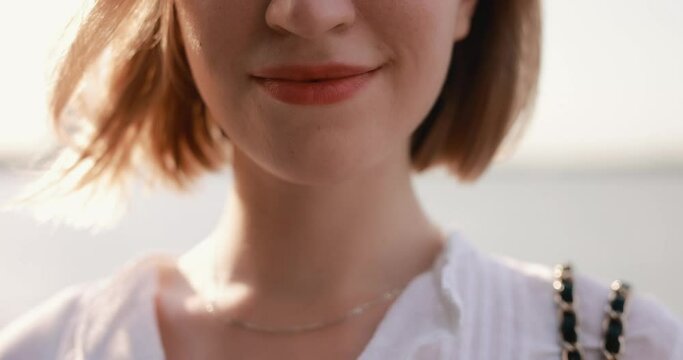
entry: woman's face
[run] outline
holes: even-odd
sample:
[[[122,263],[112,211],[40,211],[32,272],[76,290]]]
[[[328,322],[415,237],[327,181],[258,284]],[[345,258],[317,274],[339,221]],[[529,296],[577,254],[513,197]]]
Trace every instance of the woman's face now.
[[[466,35],[475,0],[175,0],[179,22],[194,79],[211,116],[229,137],[236,148],[265,170],[286,180],[304,184],[326,183],[341,181],[390,159],[408,161],[409,137],[427,114],[438,96],[448,69],[453,43]],[[298,81],[341,76],[333,73],[311,75],[304,73],[295,79],[294,73],[266,74],[264,68],[287,65],[316,66],[330,63],[341,63],[376,70],[364,75],[314,84]],[[259,80],[255,74],[272,80]]]

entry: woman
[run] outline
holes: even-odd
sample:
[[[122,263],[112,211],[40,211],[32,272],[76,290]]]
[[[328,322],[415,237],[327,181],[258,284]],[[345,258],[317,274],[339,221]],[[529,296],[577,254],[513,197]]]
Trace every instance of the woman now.
[[[60,70],[51,106],[59,128],[79,115],[90,120],[90,130],[66,174],[80,174],[75,190],[122,184],[134,170],[147,170],[148,179],[184,189],[199,175],[229,162],[235,178],[223,217],[211,235],[183,255],[153,254],[135,259],[109,278],[68,287],[7,328],[0,337],[0,359],[556,359],[563,355],[550,267],[482,254],[454,229],[439,228],[422,210],[410,182],[410,173],[445,164],[461,181],[474,181],[483,173],[525,109],[532,107],[539,67],[540,13],[538,1],[452,0],[426,1],[400,0],[98,0],[82,26]],[[683,359],[683,325],[669,310],[637,293],[629,297],[622,340],[627,359]],[[590,359],[602,357],[603,315],[608,287],[585,275],[576,275],[578,354]],[[83,91],[79,84],[94,73],[93,68],[108,70],[112,81],[102,94]],[[108,64],[94,66],[103,57]]]

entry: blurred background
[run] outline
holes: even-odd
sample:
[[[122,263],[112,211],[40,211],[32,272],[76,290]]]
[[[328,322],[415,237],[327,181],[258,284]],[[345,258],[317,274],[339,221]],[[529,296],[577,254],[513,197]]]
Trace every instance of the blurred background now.
[[[645,1],[631,0],[576,1],[544,1],[544,47],[539,98],[533,119],[517,149],[495,165],[474,185],[459,184],[440,169],[415,177],[415,185],[426,209],[438,223],[459,228],[472,242],[485,251],[548,265],[571,259],[577,271],[587,273],[606,284],[617,277],[630,281],[637,291],[649,294],[683,317],[683,286],[679,284],[680,258],[683,251],[683,26],[683,2],[672,0]],[[181,253],[206,236],[220,213],[231,178],[226,172],[204,178],[191,194],[182,195],[161,191],[135,200],[117,228],[97,234],[38,223],[25,213],[0,213],[0,326],[65,286],[106,276],[133,257],[153,249]],[[27,179],[27,166],[40,150],[54,143],[45,113],[45,96],[49,61],[59,54],[54,46],[70,16],[76,13],[83,0],[44,1],[36,2],[7,2],[0,5],[0,43],[4,44],[0,65],[0,203],[15,195]]]

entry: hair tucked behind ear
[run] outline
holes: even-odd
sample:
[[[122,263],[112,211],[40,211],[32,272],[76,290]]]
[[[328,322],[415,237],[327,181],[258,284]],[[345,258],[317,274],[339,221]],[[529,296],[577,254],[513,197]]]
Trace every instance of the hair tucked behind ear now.
[[[413,135],[411,153],[414,170],[422,171],[436,164],[443,164],[463,181],[474,181],[487,169],[513,127],[517,124],[520,134],[525,124],[522,120],[530,115],[535,100],[540,62],[541,34],[540,4],[538,0],[479,0],[472,21],[469,35],[453,47],[450,69],[443,89],[431,112]]]

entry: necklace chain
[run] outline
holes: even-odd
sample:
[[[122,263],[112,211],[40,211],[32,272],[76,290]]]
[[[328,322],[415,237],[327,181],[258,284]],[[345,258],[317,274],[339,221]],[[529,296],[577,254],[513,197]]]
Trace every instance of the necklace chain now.
[[[373,305],[393,298],[399,294],[403,287],[398,287],[383,294],[378,298],[364,303],[351,309],[337,318],[319,322],[282,327],[274,327],[261,325],[254,323],[240,320],[225,316],[221,316],[221,319],[227,324],[249,330],[273,333],[297,333],[316,330],[334,325],[339,324],[354,316],[362,314],[365,310]],[[215,299],[215,295],[206,303],[206,310],[210,313],[217,314]]]
[[[394,298],[399,295],[406,285],[397,287],[382,294],[378,297],[372,300],[363,303],[349,310],[339,317],[319,322],[280,327],[267,326],[237,319],[227,316],[221,315],[219,319],[229,325],[248,330],[271,333],[298,333],[316,330],[342,323],[350,318],[357,316],[363,313],[372,306]],[[223,289],[223,282],[219,281],[218,276],[216,256],[217,252],[217,246],[214,246],[214,285],[212,288],[212,293],[209,299],[205,304],[206,311],[214,316],[218,316],[216,301],[218,292]],[[213,240],[217,244],[217,238]]]

